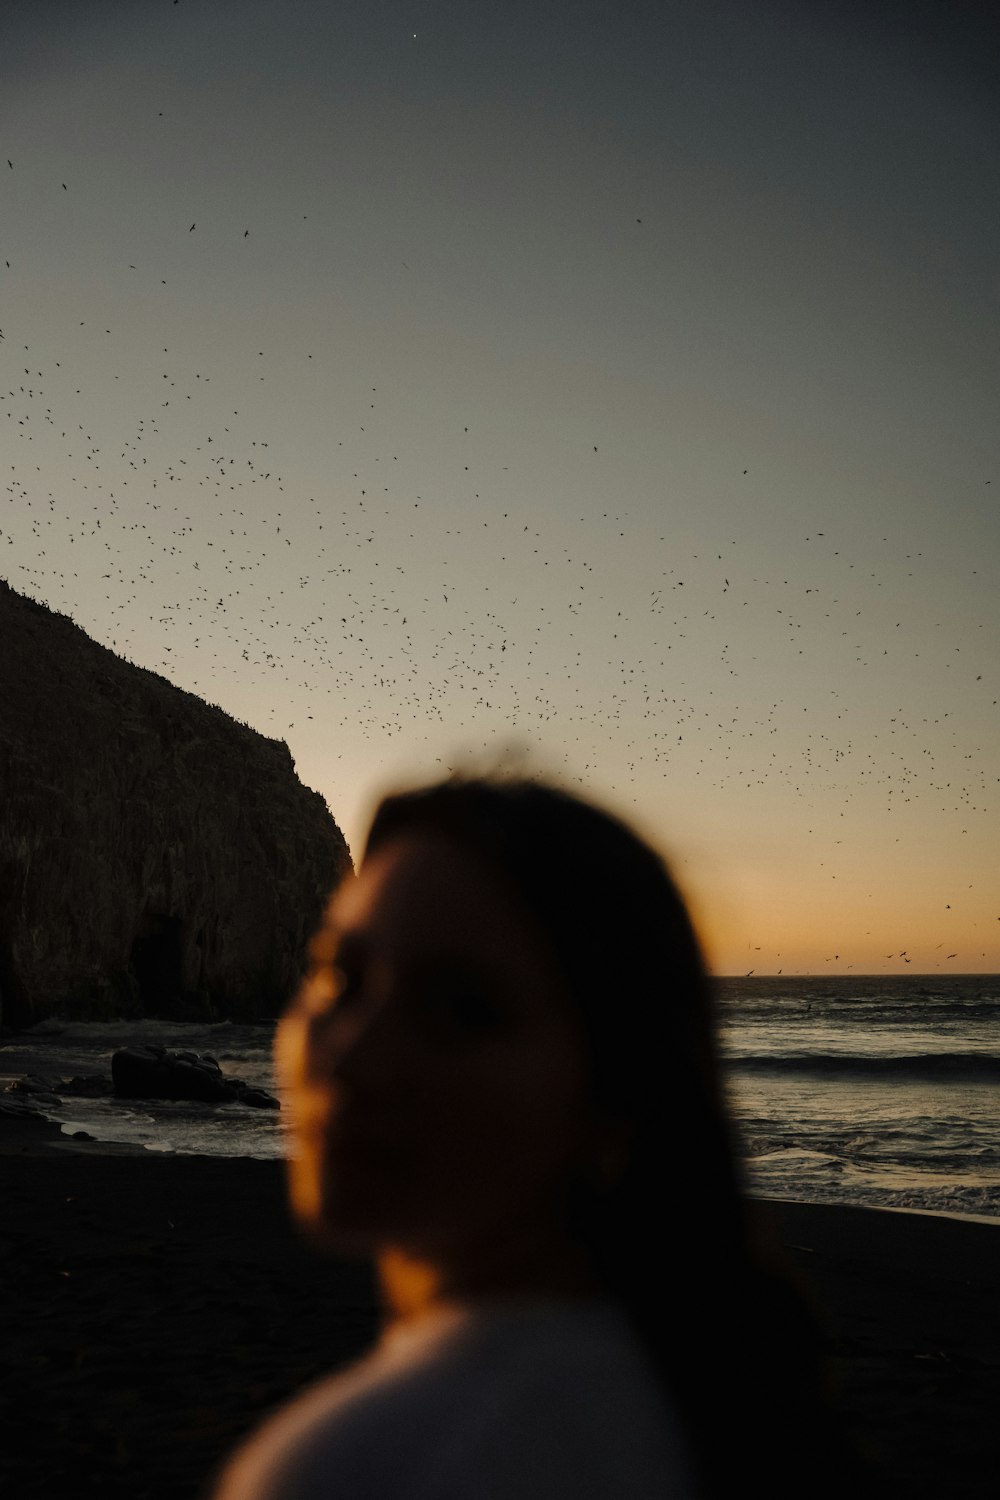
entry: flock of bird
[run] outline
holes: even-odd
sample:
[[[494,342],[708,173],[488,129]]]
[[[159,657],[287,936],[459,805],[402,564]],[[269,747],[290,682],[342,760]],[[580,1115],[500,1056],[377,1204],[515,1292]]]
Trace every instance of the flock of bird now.
[[[398,436],[380,386],[359,380],[308,466],[283,434],[279,415],[288,361],[257,349],[241,383],[176,346],[135,347],[134,337],[84,308],[72,325],[48,325],[38,338],[12,314],[0,334],[4,483],[0,530],[0,576],[64,612],[120,653],[292,742],[313,721],[329,740],[362,739],[375,759],[391,745],[469,745],[485,756],[511,742],[557,747],[567,782],[609,785],[641,802],[654,778],[728,798],[735,819],[754,797],[778,790],[827,847],[847,810],[881,818],[916,802],[954,824],[994,814],[999,776],[984,724],[996,724],[996,673],[967,638],[949,639],[947,620],[926,619],[922,587],[934,564],[887,533],[878,557],[827,530],[787,538],[764,570],[746,538],[719,537],[707,521],[697,549],[675,542],[669,505],[659,520],[632,516],[613,504],[581,514],[554,513],[534,491],[529,459],[514,449],[499,458],[460,412],[415,455]],[[295,381],[321,391],[337,356],[301,347]],[[615,491],[613,442],[587,445],[605,495]],[[911,689],[915,659],[925,688],[922,702]],[[433,488],[426,480],[428,450],[440,471]],[[975,732],[954,703],[974,704]],[[908,948],[886,956],[911,963]]]

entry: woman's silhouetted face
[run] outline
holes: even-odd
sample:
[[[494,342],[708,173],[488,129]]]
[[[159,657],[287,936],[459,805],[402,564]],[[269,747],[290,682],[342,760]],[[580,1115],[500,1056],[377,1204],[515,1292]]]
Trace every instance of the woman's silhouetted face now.
[[[574,1163],[585,1157],[594,1127],[582,1031],[545,941],[502,878],[480,856],[441,835],[400,833],[368,857],[359,875],[337,891],[316,946],[321,963],[279,1029],[278,1066],[292,1094],[296,1154],[291,1166],[292,1196],[299,1217],[336,1247],[367,1249],[390,1243],[433,1255],[517,1225],[543,1224],[561,1211],[563,1189]]]

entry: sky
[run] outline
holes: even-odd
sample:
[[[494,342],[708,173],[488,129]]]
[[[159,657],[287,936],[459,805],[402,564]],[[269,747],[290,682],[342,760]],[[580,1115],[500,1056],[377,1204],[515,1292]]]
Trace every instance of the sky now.
[[[96,640],[289,745],[301,780],[322,793],[356,853],[380,792],[462,769],[539,773],[620,813],[663,850],[690,899],[712,964],[720,974],[1000,971],[1000,718],[998,376],[1000,95],[996,28],[978,6],[749,3],[496,4],[203,0],[70,4],[9,0],[0,14],[0,465],[0,578],[73,619]]]

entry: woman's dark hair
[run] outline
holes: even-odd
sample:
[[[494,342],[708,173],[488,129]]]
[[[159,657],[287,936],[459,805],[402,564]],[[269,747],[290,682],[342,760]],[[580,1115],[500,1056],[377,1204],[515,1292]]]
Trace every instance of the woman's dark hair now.
[[[825,1493],[815,1471],[827,1458],[809,1450],[819,1433],[815,1351],[808,1322],[782,1280],[763,1268],[754,1248],[720,1083],[711,986],[685,904],[659,856],[619,820],[553,787],[526,780],[455,779],[386,798],[375,813],[365,854],[400,834],[425,830],[448,836],[481,855],[506,878],[553,951],[588,1040],[596,1105],[628,1127],[628,1163],[610,1186],[591,1179],[576,1185],[571,1206],[574,1232],[590,1253],[604,1289],[626,1312],[681,1414],[699,1467],[704,1495],[729,1495],[756,1477],[770,1496],[801,1492],[800,1453],[811,1468],[810,1493]]]

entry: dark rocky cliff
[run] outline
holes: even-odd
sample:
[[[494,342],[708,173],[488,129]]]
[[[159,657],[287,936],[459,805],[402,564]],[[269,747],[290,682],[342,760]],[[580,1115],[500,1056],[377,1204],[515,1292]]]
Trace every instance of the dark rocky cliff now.
[[[18,594],[0,580],[0,996],[5,1026],[25,1026],[54,1013],[81,1018],[123,1016],[258,1018],[277,1014],[301,974],[306,945],[325,898],[351,864],[346,842],[321,796],[298,782],[289,750],[153,673],[126,663],[65,618]]]

